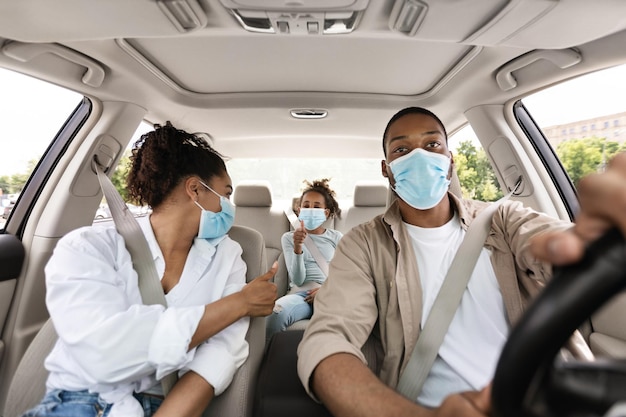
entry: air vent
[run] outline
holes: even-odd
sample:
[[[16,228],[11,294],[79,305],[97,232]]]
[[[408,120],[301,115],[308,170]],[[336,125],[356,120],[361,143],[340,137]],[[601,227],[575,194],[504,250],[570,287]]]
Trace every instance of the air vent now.
[[[223,6],[227,8],[244,29],[251,32],[290,35],[297,35],[344,34],[352,32],[358,25],[369,0],[337,1],[333,2],[314,0],[282,3],[267,1],[255,7],[254,3],[237,0],[220,0]]]
[[[320,119],[325,118],[328,114],[328,110],[318,109],[291,109],[290,112],[291,116],[297,119]]]

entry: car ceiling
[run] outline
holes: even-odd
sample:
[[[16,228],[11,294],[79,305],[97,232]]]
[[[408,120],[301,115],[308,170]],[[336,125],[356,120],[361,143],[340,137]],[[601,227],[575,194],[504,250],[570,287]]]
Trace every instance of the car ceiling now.
[[[533,89],[532,83],[513,91],[505,91],[496,81],[496,70],[518,57],[536,50],[564,50],[579,54],[584,45],[626,28],[626,1],[616,0],[406,0],[423,9],[411,35],[394,30],[395,19],[405,0],[135,0],[109,0],[104,2],[77,0],[23,0],[0,2],[0,65],[37,75],[102,100],[134,102],[148,110],[147,118],[155,123],[171,120],[182,128],[209,133],[220,151],[235,157],[272,156],[294,152],[323,156],[330,145],[349,152],[357,141],[369,140],[377,144],[360,152],[358,156],[379,157],[379,139],[390,114],[407,105],[424,105],[436,111],[453,128],[462,121],[462,112],[478,104],[499,103]],[[229,8],[254,15],[283,13],[293,26],[302,16],[339,15],[344,6],[361,12],[353,32],[347,34],[255,33],[244,30]],[[289,112],[293,109],[327,110],[329,115],[320,120],[294,119]],[[167,10],[182,9],[192,14],[192,23],[185,29],[176,26],[181,22],[168,18]],[[529,58],[529,64],[546,67],[548,73],[558,70]],[[269,145],[260,149],[258,140]]]

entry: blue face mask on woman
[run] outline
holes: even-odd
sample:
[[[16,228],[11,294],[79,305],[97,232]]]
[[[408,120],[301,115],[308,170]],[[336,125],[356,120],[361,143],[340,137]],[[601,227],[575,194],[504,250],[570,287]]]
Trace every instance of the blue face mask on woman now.
[[[450,165],[450,157],[418,148],[386,165],[391,169],[395,183],[392,188],[401,199],[414,208],[424,210],[432,208],[438,204],[447,192],[450,182],[448,176]]]
[[[303,221],[305,229],[310,230],[316,229],[322,225],[326,220],[325,209],[319,208],[301,208],[299,215],[299,220]]]
[[[212,239],[224,236],[230,229],[234,222],[235,212],[235,208],[228,198],[222,196],[201,181],[201,184],[220,198],[221,212],[213,212],[205,209],[196,201],[193,202],[202,209],[198,234],[198,238],[208,239]]]

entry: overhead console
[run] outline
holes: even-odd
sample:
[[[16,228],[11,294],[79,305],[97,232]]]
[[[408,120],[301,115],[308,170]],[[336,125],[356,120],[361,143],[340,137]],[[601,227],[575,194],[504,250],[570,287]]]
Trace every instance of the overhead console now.
[[[344,34],[352,32],[358,24],[370,0],[300,0],[296,1],[270,0],[259,1],[249,0],[219,0],[246,30],[252,32],[283,34],[317,35],[324,34]]]

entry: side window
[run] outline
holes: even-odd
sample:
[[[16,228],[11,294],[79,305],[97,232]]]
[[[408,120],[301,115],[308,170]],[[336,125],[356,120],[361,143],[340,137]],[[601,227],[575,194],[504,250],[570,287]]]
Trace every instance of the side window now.
[[[72,91],[20,74],[8,70],[0,69],[0,123],[2,130],[0,137],[0,230],[3,228],[23,188],[40,159],[59,131],[73,111],[82,100],[82,96]]]
[[[464,198],[486,201],[493,201],[497,200],[503,196],[500,186],[486,154],[470,125],[466,126],[449,137],[449,148],[453,154],[454,160],[462,191]]]
[[[601,171],[615,153],[626,150],[626,85],[623,80],[626,76],[626,64],[613,68],[585,75],[541,91],[521,100],[550,144],[572,182],[575,186],[581,177],[589,173]]]
[[[127,147],[115,171],[111,177],[112,182],[122,197],[131,212],[137,217],[146,215],[150,212],[148,207],[141,207],[134,204],[130,200],[126,188],[126,180],[128,173],[132,148],[135,142],[144,134],[154,129],[152,125],[146,122],[142,122],[136,130]],[[101,203],[95,214],[94,223],[102,220],[111,219],[111,213],[103,195]]]

